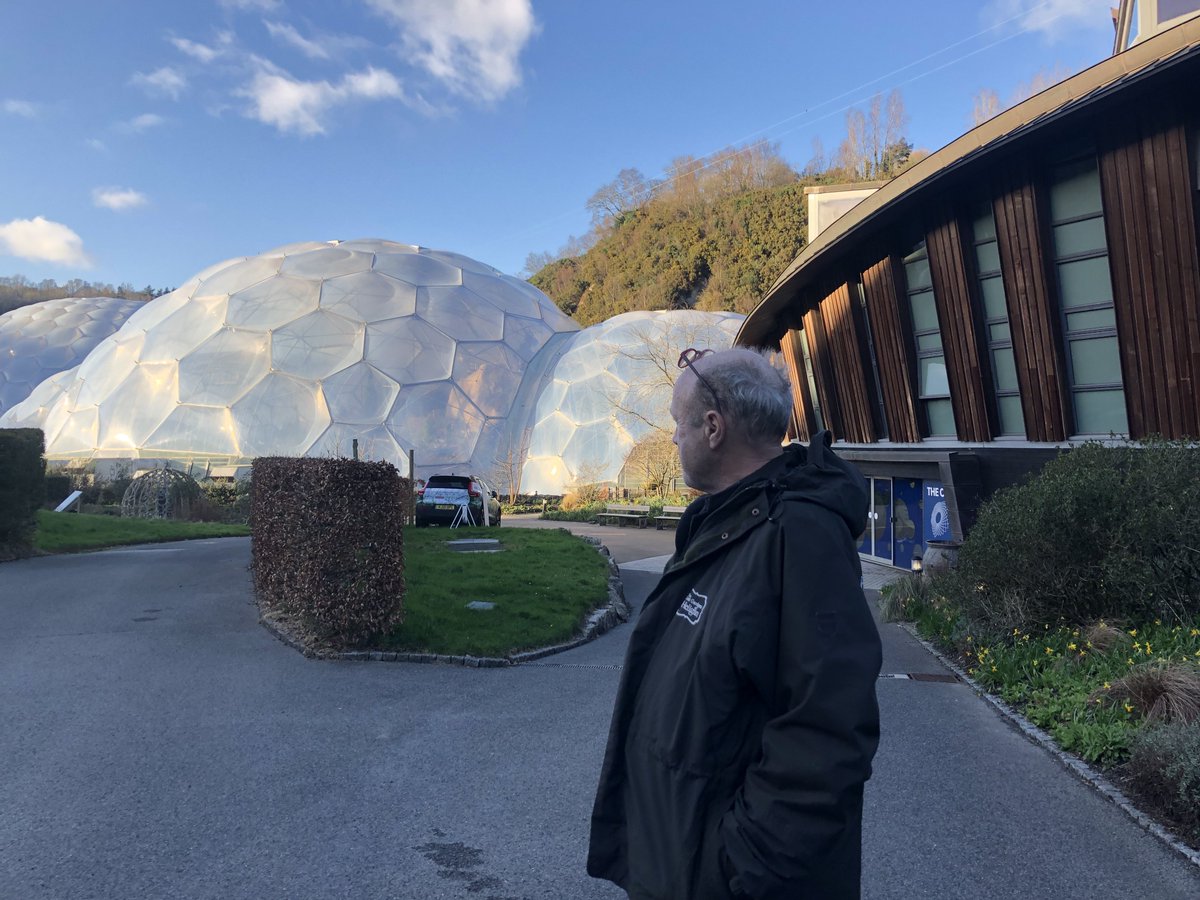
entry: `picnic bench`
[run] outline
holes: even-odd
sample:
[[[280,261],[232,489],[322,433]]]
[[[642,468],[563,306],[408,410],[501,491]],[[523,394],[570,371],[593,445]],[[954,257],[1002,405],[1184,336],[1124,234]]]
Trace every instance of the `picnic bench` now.
[[[655,517],[657,530],[662,530],[666,522],[678,523],[687,506],[663,505],[661,514]]]
[[[598,523],[602,525],[609,524],[604,520],[610,520],[620,525],[627,521],[637,522],[638,527],[646,527],[648,523],[650,510],[649,505],[626,504],[606,504],[605,511],[596,514]]]

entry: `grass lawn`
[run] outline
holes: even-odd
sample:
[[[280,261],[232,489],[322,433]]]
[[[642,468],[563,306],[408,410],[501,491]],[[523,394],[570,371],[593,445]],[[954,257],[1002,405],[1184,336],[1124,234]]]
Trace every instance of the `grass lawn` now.
[[[608,564],[596,550],[576,537],[562,531],[511,528],[405,529],[406,586],[405,623],[380,642],[380,649],[453,655],[498,656],[562,642],[574,636],[584,616],[607,599]],[[503,553],[461,553],[446,548],[446,541],[473,538],[500,539]],[[466,605],[475,600],[497,604],[492,610],[469,610]]]
[[[170,541],[198,538],[245,536],[251,534],[248,526],[213,523],[134,519],[113,516],[55,512],[43,510],[38,512],[38,528],[34,542],[35,548],[43,552],[56,553],[95,549],[121,545]]]

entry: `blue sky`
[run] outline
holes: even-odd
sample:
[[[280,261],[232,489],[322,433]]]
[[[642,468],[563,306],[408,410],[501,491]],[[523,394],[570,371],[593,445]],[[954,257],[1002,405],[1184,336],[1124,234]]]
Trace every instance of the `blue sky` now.
[[[911,119],[908,135],[918,147],[937,149],[969,128],[973,93],[991,87],[1004,99],[1040,70],[1080,70],[1107,57],[1113,43],[1108,0],[923,0],[905,5],[874,0],[821,4],[796,0],[748,0],[738,5],[701,0],[326,0],[320,3],[295,0],[67,0],[44,4],[5,4],[0,20],[5,46],[0,69],[0,275],[175,286],[213,262],[295,241],[376,237],[460,252],[516,275],[531,251],[554,250],[588,228],[587,197],[627,166],[657,177],[676,155],[703,155],[758,139],[775,142],[798,169],[811,157],[814,137],[832,154],[844,132],[844,109],[899,86]]]

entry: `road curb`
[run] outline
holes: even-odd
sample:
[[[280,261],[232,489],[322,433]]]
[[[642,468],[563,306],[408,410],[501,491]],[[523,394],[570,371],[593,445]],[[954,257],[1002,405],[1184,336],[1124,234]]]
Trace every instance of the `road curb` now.
[[[290,617],[277,613],[260,613],[259,623],[283,643],[310,659],[368,662],[392,662],[457,665],[474,668],[499,668],[520,665],[580,647],[629,619],[632,610],[626,599],[618,565],[612,558],[609,550],[599,539],[586,536],[577,537],[595,548],[607,561],[610,569],[606,602],[589,615],[579,637],[563,643],[501,657],[485,657],[390,651],[339,651],[310,645],[300,638],[289,625]]]
[[[1192,849],[1175,834],[1138,808],[1125,794],[1100,773],[1081,759],[1063,750],[1048,733],[1035,725],[1006,703],[989,692],[956,663],[918,633],[915,627],[909,623],[894,623],[907,632],[1029,740],[1044,749],[1072,774],[1093,788],[1127,814],[1133,821],[1175,853],[1200,870],[1200,853]]]

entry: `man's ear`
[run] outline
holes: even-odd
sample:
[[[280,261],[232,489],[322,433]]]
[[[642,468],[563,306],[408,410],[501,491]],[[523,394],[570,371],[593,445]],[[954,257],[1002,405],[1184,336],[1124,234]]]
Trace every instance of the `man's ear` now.
[[[715,450],[722,444],[727,434],[725,421],[722,415],[713,410],[709,410],[705,414],[703,424],[704,431],[711,450]]]

